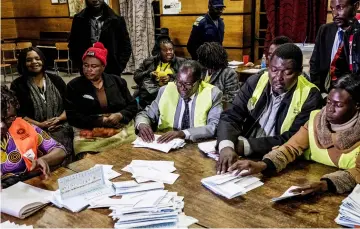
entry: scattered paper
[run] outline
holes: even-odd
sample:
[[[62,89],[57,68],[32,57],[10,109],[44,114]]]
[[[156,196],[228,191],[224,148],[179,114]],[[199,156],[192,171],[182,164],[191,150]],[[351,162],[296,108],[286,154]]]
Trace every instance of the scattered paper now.
[[[155,139],[153,142],[149,143],[148,143],[144,141],[139,137],[131,144],[133,144],[135,148],[148,148],[157,150],[162,152],[167,153],[172,149],[176,149],[181,148],[186,144],[184,139],[180,139],[178,138],[174,139],[167,143],[161,143],[163,144],[157,143],[157,139],[162,135],[155,135]]]
[[[241,70],[240,73],[251,74],[255,74],[261,71],[263,69],[244,69],[246,70]]]
[[[352,228],[360,226],[360,184],[357,184],[357,185],[349,196],[343,200],[339,210],[339,214],[335,220],[336,223],[340,225]]]
[[[293,193],[290,191],[298,188],[300,187],[298,186],[292,186],[284,192],[281,196],[276,198],[272,198],[272,202],[275,202],[286,199],[296,196],[301,195],[301,193]]]
[[[0,228],[16,228],[29,229],[33,229],[33,226],[32,225],[28,226],[24,224],[23,225],[19,225],[9,221],[6,221],[0,224]]]
[[[108,180],[111,180],[117,177],[121,176],[121,173],[115,172],[117,171],[112,170],[113,165],[107,165],[97,164],[93,167],[100,167],[100,165],[103,169],[104,174],[104,178]]]
[[[214,141],[199,143],[198,146],[199,150],[205,154],[209,157],[215,159],[213,160],[218,161],[219,157],[219,154],[217,153],[215,148],[216,146],[217,141],[215,139]]]
[[[244,62],[237,61],[233,60],[233,61],[228,62],[228,64],[231,68],[231,66],[236,66],[236,67],[240,65],[244,64]]]

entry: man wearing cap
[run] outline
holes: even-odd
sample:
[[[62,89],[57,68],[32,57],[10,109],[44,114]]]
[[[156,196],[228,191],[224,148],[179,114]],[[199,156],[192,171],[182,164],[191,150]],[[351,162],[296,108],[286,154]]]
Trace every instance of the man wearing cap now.
[[[194,23],[192,29],[187,45],[187,48],[192,57],[193,60],[198,60],[197,56],[196,51],[203,43],[208,42],[217,42],[222,44],[224,37],[224,32],[225,26],[222,18],[220,18],[225,7],[223,0],[209,0],[208,8],[209,10],[207,14],[203,16],[198,17]]]
[[[96,42],[93,47],[89,48],[82,57],[83,63],[83,75],[71,80],[67,85],[67,92],[65,106],[67,116],[69,124],[80,129],[92,129],[95,127],[119,128],[121,124],[128,124],[135,116],[137,112],[137,103],[130,94],[125,80],[115,75],[105,73],[104,71],[107,64],[107,56],[108,52],[102,43]]]
[[[82,64],[82,57],[85,51],[90,47],[92,47],[95,42],[102,42],[109,51],[105,72],[109,74],[114,74],[120,76],[126,66],[131,54],[131,45],[129,36],[124,18],[115,14],[113,10],[102,0],[86,0],[86,8],[74,16],[69,41],[69,49],[71,58],[75,65],[81,68]]]

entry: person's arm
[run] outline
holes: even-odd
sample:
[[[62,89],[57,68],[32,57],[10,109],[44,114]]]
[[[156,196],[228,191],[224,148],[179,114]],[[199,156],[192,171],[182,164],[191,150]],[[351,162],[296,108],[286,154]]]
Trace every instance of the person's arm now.
[[[120,37],[118,47],[119,47],[118,54],[118,60],[121,68],[121,72],[125,69],[128,61],[129,61],[132,51],[131,43],[128,31],[127,30],[126,23],[123,16],[122,18],[121,15],[118,22],[119,24],[119,29],[118,27],[119,37]]]
[[[198,59],[196,51],[203,43],[203,36],[202,31],[203,31],[202,27],[200,23],[196,25],[196,21],[195,23],[192,28],[192,29],[187,45],[187,49],[190,54],[191,55],[193,60],[197,60]]]
[[[133,78],[137,85],[141,86],[143,82],[143,81],[146,77],[150,77],[150,73],[154,70],[148,68],[150,67],[145,63],[148,63],[152,57],[145,59],[140,65],[138,69],[136,69],[134,73],[134,77]]]
[[[314,48],[310,61],[310,74],[311,82],[315,84],[321,91],[324,91],[324,85],[321,85],[321,81],[320,77],[321,77],[320,67],[321,65],[320,60],[321,60],[320,56],[324,54],[322,53],[321,52],[321,48],[322,44],[321,42],[325,25],[322,25],[319,29],[318,33],[317,34]]]
[[[310,113],[314,110],[320,109],[322,106],[322,98],[320,93],[317,88],[313,88],[310,92],[308,97],[302,108],[300,113],[296,117],[290,129],[282,134],[275,136],[270,137],[252,138],[247,139],[250,146],[250,150],[258,155],[264,155],[270,151],[274,146],[278,146],[283,144],[295,134],[300,128],[302,126],[309,120]]]
[[[202,139],[206,139],[215,137],[216,130],[219,122],[220,116],[223,110],[222,103],[222,93],[217,87],[213,87],[212,90],[212,106],[209,111],[208,113],[207,120],[207,124],[204,126],[200,127],[196,127],[184,130],[182,131],[185,133],[185,137],[186,139],[190,139],[192,141],[196,141]]]
[[[123,123],[127,124],[136,116],[138,109],[136,100],[132,97],[128,88],[127,85],[126,81],[123,79],[119,79],[123,82],[121,84],[122,88],[120,88],[122,94],[127,104],[125,108],[120,111],[122,118],[121,123]]]
[[[232,103],[235,97],[239,91],[239,82],[237,73],[232,69],[227,70],[226,68],[225,71],[227,71],[227,76],[226,74],[225,80],[223,96],[223,102],[228,103]]]

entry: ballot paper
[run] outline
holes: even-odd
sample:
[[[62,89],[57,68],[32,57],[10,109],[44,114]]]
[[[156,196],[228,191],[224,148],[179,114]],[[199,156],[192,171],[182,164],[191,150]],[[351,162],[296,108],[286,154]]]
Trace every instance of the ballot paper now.
[[[142,183],[150,181],[156,181],[168,184],[173,184],[178,178],[180,174],[171,173],[177,169],[174,166],[174,162],[170,161],[154,161],[138,160],[134,160],[122,170],[133,174],[132,178],[135,178],[138,183]]]
[[[231,66],[238,66],[244,64],[244,62],[236,61],[235,60],[228,62],[228,65]]]
[[[259,178],[251,176],[241,177],[241,174],[248,170],[243,170],[239,175],[235,175],[236,171],[232,173],[228,173],[220,175],[217,175],[202,179],[201,182],[204,186],[212,191],[217,194],[226,197],[227,199],[231,199],[241,195],[243,195],[252,190],[263,185]]]
[[[97,166],[85,171],[68,176],[58,179],[59,190],[54,193],[52,200],[53,204],[60,208],[64,207],[73,212],[79,212],[91,204],[89,203],[95,199],[105,197],[114,196],[115,193],[111,185],[107,185],[104,174],[104,170],[103,166]]]
[[[340,225],[352,228],[356,226],[360,228],[360,186],[358,183],[357,185],[349,196],[343,200],[339,210],[339,214],[335,220],[336,223]]]
[[[261,71],[263,69],[258,69],[252,68],[250,69],[246,69],[241,71],[240,73],[249,74],[255,74]]]
[[[280,197],[272,198],[271,201],[274,202],[280,201],[286,199],[296,196],[301,195],[301,193],[294,193],[290,191],[298,188],[300,187],[298,186],[292,186],[284,192]]]
[[[198,145],[199,150],[205,154],[207,156],[214,159],[216,161],[218,161],[219,157],[219,154],[217,153],[215,148],[216,146],[217,141],[215,140],[213,141],[212,141],[200,143]]]
[[[131,144],[133,144],[135,148],[148,148],[157,150],[162,152],[167,153],[172,149],[176,149],[181,148],[186,144],[184,139],[180,139],[178,138],[174,139],[167,143],[157,143],[157,139],[162,135],[155,135],[155,139],[153,142],[149,143],[148,143],[144,141],[139,137]]]
[[[1,212],[5,213],[18,218],[23,219],[34,213],[47,205],[52,197],[53,193],[54,192],[38,188],[22,182],[19,182],[14,185],[5,189],[2,189],[1,194]]]
[[[122,183],[123,182],[112,182],[114,183],[112,184],[116,195],[121,195],[130,193],[143,192],[151,190],[164,189],[164,184],[161,182],[153,182],[137,184],[136,186],[130,186],[124,187]],[[121,184],[119,185],[118,183],[119,183]]]
[[[19,225],[9,221],[6,221],[0,224],[0,228],[5,228],[3,229],[7,228],[5,229],[10,228],[16,228],[29,229],[33,229],[33,226],[32,225],[28,226],[24,224],[23,225]]]
[[[104,174],[104,178],[107,180],[111,180],[117,177],[121,176],[121,173],[115,172],[117,171],[112,170],[113,165],[105,165],[101,164],[97,164],[93,167],[102,167],[103,169]]]

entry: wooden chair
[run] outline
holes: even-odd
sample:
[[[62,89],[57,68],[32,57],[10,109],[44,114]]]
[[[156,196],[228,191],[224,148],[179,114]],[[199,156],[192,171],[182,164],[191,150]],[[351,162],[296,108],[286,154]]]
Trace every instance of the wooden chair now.
[[[17,63],[18,59],[16,57],[16,51],[15,53],[16,48],[16,44],[14,43],[3,43],[5,44],[1,44],[2,58],[2,63]],[[9,54],[7,53],[11,54],[8,56],[5,54]],[[12,56],[12,57],[9,58],[9,56]]]
[[[58,67],[58,63],[67,63],[67,67],[68,73],[70,76],[72,73],[72,61],[71,61],[68,47],[68,43],[66,42],[58,42],[60,43],[55,43],[56,49],[58,53],[58,58],[54,60],[54,66],[55,70],[59,75]],[[60,56],[60,51],[67,51],[67,59],[61,59]]]
[[[10,69],[11,74],[12,78],[13,81],[13,76],[11,64],[0,64],[1,72],[4,76],[4,82],[2,83],[8,83],[6,80],[7,75],[6,74],[6,68],[9,67]]]
[[[32,43],[30,42],[20,42],[16,43],[16,48],[17,50],[21,50],[32,47]]]

